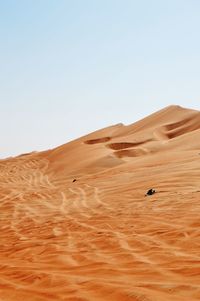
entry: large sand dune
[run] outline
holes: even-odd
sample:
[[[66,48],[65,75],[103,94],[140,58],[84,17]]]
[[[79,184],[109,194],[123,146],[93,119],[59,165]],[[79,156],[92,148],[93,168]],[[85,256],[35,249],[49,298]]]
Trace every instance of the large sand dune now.
[[[120,124],[98,131],[49,151],[22,155],[18,157],[0,160],[0,301],[62,301],[200,301],[200,112],[175,106],[170,106],[134,124],[127,126]],[[157,193],[151,196],[144,197],[148,188],[155,188]]]

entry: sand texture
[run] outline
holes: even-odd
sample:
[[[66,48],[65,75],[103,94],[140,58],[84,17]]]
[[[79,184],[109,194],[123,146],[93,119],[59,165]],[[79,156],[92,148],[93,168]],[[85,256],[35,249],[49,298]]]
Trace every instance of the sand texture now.
[[[118,124],[93,133],[54,149],[43,152],[26,154],[0,161],[0,301],[128,301],[200,301],[200,112],[175,106],[170,106],[131,125]],[[144,196],[149,187],[157,190],[153,196]]]

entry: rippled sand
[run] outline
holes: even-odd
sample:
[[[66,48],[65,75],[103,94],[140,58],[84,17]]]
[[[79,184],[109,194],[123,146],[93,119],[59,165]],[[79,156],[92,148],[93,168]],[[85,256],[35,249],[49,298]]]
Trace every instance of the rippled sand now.
[[[49,151],[29,154],[0,161],[0,301],[44,301],[48,300],[63,301],[177,301],[200,301],[200,121],[200,112],[185,109],[175,106],[170,106],[130,126],[118,125],[101,130]],[[145,193],[150,188],[156,189],[156,193],[145,198]]]

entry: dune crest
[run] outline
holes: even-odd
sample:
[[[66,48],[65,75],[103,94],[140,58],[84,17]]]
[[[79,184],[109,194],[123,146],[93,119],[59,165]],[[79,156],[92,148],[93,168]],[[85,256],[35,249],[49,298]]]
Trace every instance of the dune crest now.
[[[200,301],[200,280],[199,273],[200,251],[200,209],[199,205],[200,189],[199,179],[200,161],[200,112],[175,106],[169,106],[131,125],[118,124],[95,132],[48,151],[24,154],[15,158],[0,160],[0,242],[0,300],[7,301],[55,301],[164,301]],[[148,189],[155,189],[156,194],[145,196]]]

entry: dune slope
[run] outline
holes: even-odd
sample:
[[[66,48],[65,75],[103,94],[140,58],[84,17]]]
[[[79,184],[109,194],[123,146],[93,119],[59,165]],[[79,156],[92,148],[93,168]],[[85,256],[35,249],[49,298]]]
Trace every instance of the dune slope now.
[[[95,132],[52,150],[38,153],[31,153],[0,161],[0,280],[0,301],[44,301],[48,300],[65,301],[172,301],[200,301],[200,207],[199,203],[200,193],[200,112],[175,106],[170,106],[128,126],[118,124]],[[157,190],[153,196],[144,196],[149,187]]]

